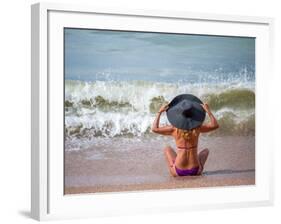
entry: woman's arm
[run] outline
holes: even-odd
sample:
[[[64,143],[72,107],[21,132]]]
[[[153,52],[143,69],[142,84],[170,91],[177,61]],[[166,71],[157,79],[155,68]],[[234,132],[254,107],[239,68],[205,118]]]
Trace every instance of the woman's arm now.
[[[171,135],[173,133],[174,129],[172,126],[169,126],[159,127],[159,123],[161,114],[168,109],[168,105],[163,105],[160,109],[153,123],[152,130],[155,133],[166,135]]]
[[[208,132],[216,129],[219,128],[219,125],[216,119],[212,113],[208,105],[209,104],[203,104],[201,105],[208,115],[210,119],[210,122],[207,124],[205,124],[200,127],[200,131],[203,132]]]

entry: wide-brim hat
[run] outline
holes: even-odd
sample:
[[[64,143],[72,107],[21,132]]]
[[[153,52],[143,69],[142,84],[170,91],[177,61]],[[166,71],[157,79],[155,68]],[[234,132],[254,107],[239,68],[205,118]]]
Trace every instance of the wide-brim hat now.
[[[189,94],[184,94],[176,96],[169,104],[169,107],[166,112],[167,112],[167,117],[169,121],[174,127],[185,130],[190,130],[195,128],[199,126],[203,123],[205,119],[206,113],[202,106],[200,105],[204,103],[200,100],[200,99],[193,95]]]

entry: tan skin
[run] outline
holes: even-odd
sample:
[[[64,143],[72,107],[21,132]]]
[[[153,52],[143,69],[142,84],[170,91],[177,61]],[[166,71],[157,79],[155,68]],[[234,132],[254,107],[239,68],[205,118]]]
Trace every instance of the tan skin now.
[[[166,147],[164,150],[166,161],[169,168],[170,173],[173,177],[178,176],[175,170],[175,166],[180,169],[191,169],[196,167],[200,167],[199,168],[197,175],[201,175],[204,168],[204,165],[207,159],[209,152],[208,148],[203,150],[198,154],[198,148],[197,150],[198,141],[200,133],[204,133],[212,131],[219,127],[218,123],[216,119],[212,113],[207,103],[201,105],[208,115],[210,119],[209,123],[201,125],[201,126],[195,129],[196,134],[193,134],[191,138],[187,142],[184,138],[177,134],[178,132],[177,128],[176,128],[171,125],[159,127],[160,115],[168,109],[168,105],[163,105],[158,112],[153,124],[152,129],[153,132],[158,134],[167,135],[174,137],[175,141],[177,147],[186,147],[188,148],[195,147],[189,150],[177,150],[177,154],[171,147]]]

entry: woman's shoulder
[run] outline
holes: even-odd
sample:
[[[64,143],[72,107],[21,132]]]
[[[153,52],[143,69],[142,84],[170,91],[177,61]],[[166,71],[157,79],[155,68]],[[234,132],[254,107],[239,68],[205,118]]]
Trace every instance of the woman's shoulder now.
[[[171,125],[169,125],[170,129],[171,127],[172,133],[171,135],[175,137],[176,135],[177,128]]]

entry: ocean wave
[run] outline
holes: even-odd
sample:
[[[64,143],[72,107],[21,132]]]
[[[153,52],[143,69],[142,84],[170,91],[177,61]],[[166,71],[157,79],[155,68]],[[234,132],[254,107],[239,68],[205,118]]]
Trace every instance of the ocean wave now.
[[[65,83],[65,132],[67,138],[76,137],[85,137],[90,138],[96,136],[114,137],[121,136],[140,136],[152,134],[150,129],[156,113],[163,104],[168,102],[178,94],[189,93],[196,95],[204,101],[208,103],[217,118],[221,128],[211,134],[218,135],[254,135],[255,131],[255,95],[253,83],[235,83],[230,85],[229,83],[210,84],[206,83],[200,84],[162,83],[143,81],[118,82],[116,81],[97,81],[93,82],[73,81],[67,80]],[[162,124],[168,124],[167,116],[162,116],[161,121]]]
[[[226,107],[242,109],[247,109],[254,108],[255,106],[255,94],[253,90],[238,88],[240,89],[232,89],[224,91],[220,93],[214,94],[216,93],[208,94],[207,94],[203,96],[203,100],[208,103],[213,110],[217,110]]]

